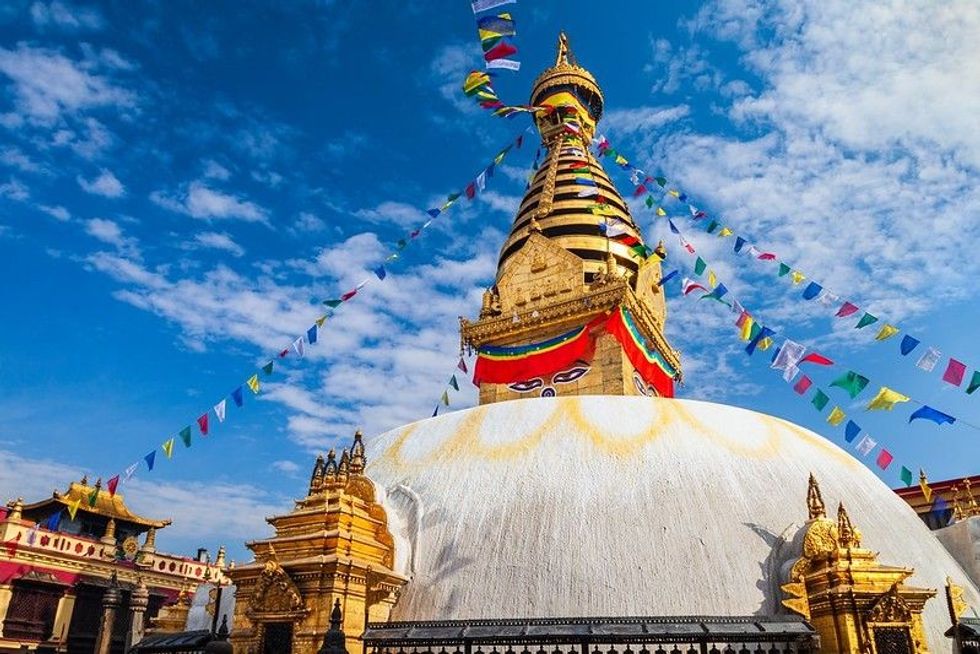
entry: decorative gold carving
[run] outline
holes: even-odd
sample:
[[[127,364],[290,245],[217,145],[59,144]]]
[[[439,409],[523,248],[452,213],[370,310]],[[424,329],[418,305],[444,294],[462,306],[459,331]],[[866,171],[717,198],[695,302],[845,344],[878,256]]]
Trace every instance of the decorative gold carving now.
[[[809,478],[807,496],[807,502],[809,514],[809,519],[813,519],[826,517],[826,512],[825,507],[817,480],[811,472]]]
[[[898,582],[892,586],[890,590],[879,599],[868,613],[867,618],[868,622],[883,623],[906,623],[910,622],[912,617],[909,605],[900,596],[898,592]]]
[[[947,606],[951,623],[955,625],[958,621],[959,617],[964,614],[968,607],[964,599],[964,589],[954,583],[948,575],[946,578],[945,591]]]
[[[838,525],[837,530],[840,547],[847,548],[859,548],[861,545],[861,540],[862,536],[860,531],[854,528],[846,511],[841,502],[838,507]]]
[[[266,564],[256,584],[251,605],[251,612],[253,616],[262,613],[285,613],[301,611],[304,607],[304,603],[297,586],[277,561],[270,559]]]

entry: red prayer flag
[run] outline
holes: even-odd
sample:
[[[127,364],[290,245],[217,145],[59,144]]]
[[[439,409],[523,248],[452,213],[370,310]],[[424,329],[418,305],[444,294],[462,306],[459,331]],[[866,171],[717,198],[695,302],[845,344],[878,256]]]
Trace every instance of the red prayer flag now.
[[[278,356],[281,358],[283,358],[287,356],[289,349],[288,351],[288,348],[281,351],[280,352]]]
[[[805,375],[803,375],[794,386],[794,391],[798,394],[803,395],[810,387],[812,385],[812,381]]]
[[[107,488],[109,492],[111,497],[115,495],[120,478],[118,474],[107,481]]]
[[[488,62],[507,57],[517,53],[517,48],[505,41],[501,41],[500,43],[485,53],[484,58]]]
[[[208,418],[209,414],[205,413],[198,418],[197,421],[201,434],[205,436],[208,434],[208,429],[209,425],[208,422]]]
[[[357,289],[352,289],[354,290],[349,291],[340,296],[341,301],[346,301],[350,299],[356,295],[357,293]]]
[[[759,260],[774,260],[776,259],[776,255],[772,253],[765,252],[760,254],[757,258]]]
[[[833,364],[833,361],[826,357],[815,352],[811,352],[801,359],[800,363],[809,362],[819,365],[829,366]]]
[[[893,455],[889,452],[882,448],[877,458],[876,462],[879,468],[883,470],[887,469],[893,460]]]
[[[470,200],[474,199],[476,190],[475,182],[471,182],[465,189],[465,196]]]
[[[859,310],[859,307],[849,302],[845,301],[844,303],[835,315],[841,318],[849,316],[853,314]]]
[[[641,185],[637,186],[634,192],[634,197],[639,197],[646,193],[647,193],[647,187],[643,184],[639,184]]]
[[[963,380],[966,370],[966,366],[962,363],[950,357],[945,373],[944,371],[943,380],[955,386],[960,386]]]

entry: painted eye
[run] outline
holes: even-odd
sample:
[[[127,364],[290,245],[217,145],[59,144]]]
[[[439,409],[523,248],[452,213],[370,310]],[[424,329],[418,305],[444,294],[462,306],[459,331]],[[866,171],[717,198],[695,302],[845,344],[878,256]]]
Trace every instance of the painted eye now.
[[[641,394],[646,396],[650,396],[651,394],[647,387],[642,380],[638,374],[634,372],[633,379],[636,390]]]
[[[526,393],[542,386],[543,386],[543,380],[539,378],[531,380],[509,384],[507,388],[519,393]]]
[[[541,397],[555,397],[556,393],[555,389],[551,387],[545,387],[541,392]]]
[[[552,379],[552,383],[558,384],[569,383],[579,379],[589,371],[589,367],[576,367],[555,374]]]

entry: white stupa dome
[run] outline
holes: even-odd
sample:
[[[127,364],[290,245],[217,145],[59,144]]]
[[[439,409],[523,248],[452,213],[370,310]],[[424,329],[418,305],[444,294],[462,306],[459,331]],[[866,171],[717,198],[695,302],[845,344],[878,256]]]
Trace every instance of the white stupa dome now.
[[[398,571],[410,576],[391,617],[395,620],[650,615],[742,615],[782,613],[780,566],[800,553],[792,551],[792,539],[807,517],[806,492],[809,472],[817,477],[830,513],[842,499],[867,548],[879,551],[882,564],[915,567],[908,584],[938,589],[938,596],[927,603],[924,617],[931,650],[942,651],[950,646],[942,633],[950,626],[942,594],[946,576],[965,588],[967,603],[980,606],[980,593],[916,514],[863,464],[823,437],[786,421],[744,409],[698,401],[616,396],[586,396],[530,399],[486,405],[413,423],[368,440],[368,475],[386,492],[384,501],[396,541]]]

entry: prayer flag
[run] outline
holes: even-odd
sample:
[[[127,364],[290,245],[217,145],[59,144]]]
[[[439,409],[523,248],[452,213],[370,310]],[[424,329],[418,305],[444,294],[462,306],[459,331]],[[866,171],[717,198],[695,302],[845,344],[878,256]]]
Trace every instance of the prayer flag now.
[[[722,300],[722,298],[728,291],[724,284],[719,283],[710,293],[704,295],[699,299],[712,299],[720,302],[724,304],[728,303]]]
[[[107,481],[107,488],[110,494],[110,498],[114,496],[120,480],[120,475],[116,475]]]
[[[155,460],[156,451],[154,450],[147,454],[143,457],[148,467],[148,471],[152,471],[154,466]]]
[[[980,388],[980,371],[974,371],[973,375],[970,381],[966,390],[966,394],[971,394],[979,388]]]
[[[806,347],[789,339],[785,339],[779,349],[771,365],[771,368],[783,371],[783,379],[788,382],[798,373],[798,365],[804,354]]]
[[[449,404],[448,391],[444,391],[441,397],[441,401],[445,406],[449,406]]]
[[[453,374],[449,382],[449,385],[457,391],[459,391],[460,390],[455,374]]]
[[[798,380],[794,387],[794,390],[797,394],[802,395],[809,389],[813,382],[805,375]]]
[[[826,395],[822,390],[818,389],[813,397],[811,402],[815,408],[819,411],[821,411],[825,408],[829,401],[829,396]]]
[[[757,258],[760,260],[766,260],[771,261],[776,259],[776,254],[768,252],[762,252]],[[805,277],[801,276],[800,281]],[[794,283],[797,283],[794,276]]]
[[[911,486],[913,479],[913,475],[912,471],[907,468],[902,466],[900,473],[900,479],[907,487]]]
[[[845,427],[845,441],[850,443],[854,440],[861,430],[859,426],[852,420],[848,420],[848,421]]]
[[[798,271],[791,271],[792,284],[796,285],[800,284],[802,281],[806,279],[805,275]],[[760,259],[763,257],[759,257]]]
[[[811,352],[801,359],[801,363],[809,362],[818,365],[828,366],[833,365],[833,361],[826,357],[816,352]]]
[[[748,313],[743,313],[744,319],[742,322],[740,338],[744,341],[749,341],[753,330],[754,320]]]
[[[123,482],[126,482],[134,476],[140,465],[138,461],[126,468],[124,473]]]
[[[675,234],[681,234],[676,226],[672,221],[672,220],[668,219],[668,223],[670,231]]]
[[[471,5],[474,14],[491,9],[493,9],[505,5],[514,3],[518,0],[472,0]]]
[[[861,329],[877,321],[878,319],[877,317],[867,312],[866,311],[855,327],[857,329]]]
[[[78,509],[80,508],[81,498],[80,498],[68,503],[68,512],[71,520],[74,520]]]
[[[647,189],[645,185],[641,184],[635,188],[634,193],[634,197],[639,197],[647,193]]]
[[[775,333],[774,331],[767,327],[762,326],[758,333],[755,335],[745,348],[746,353],[750,356],[753,354],[756,348],[760,343],[762,341]]]
[[[928,372],[933,370],[940,357],[940,351],[932,347],[929,347],[916,364],[919,368]]]
[[[686,296],[693,291],[697,289],[700,289],[706,292],[710,290],[694,281],[687,278],[682,279],[682,294]]]
[[[955,386],[959,387],[963,380],[966,370],[965,364],[950,357],[946,370],[943,375],[943,380]]]
[[[427,212],[432,218],[436,218],[441,212],[441,210],[437,208],[435,208],[427,210]]]
[[[657,285],[661,287],[678,274],[678,270],[675,269],[659,280]],[[980,378],[977,379],[980,380]]]
[[[379,280],[384,280],[387,274],[385,269],[383,265],[380,265],[373,270],[373,271]]]
[[[57,531],[61,518],[63,512],[63,508],[50,516],[45,523],[45,529],[52,531]]]
[[[658,207],[656,210],[656,215],[662,217],[666,217],[667,213],[662,207]]]
[[[733,232],[731,229],[727,227],[723,227],[719,234],[718,233],[719,238],[721,238],[729,236],[733,234]]]
[[[715,220],[711,220],[707,225],[705,229],[707,233],[712,233],[718,226],[718,222]]]
[[[656,183],[661,187],[663,187],[667,184],[667,179],[663,177],[657,177],[653,179],[657,182]]]
[[[783,263],[779,263],[778,276],[782,277],[788,274],[792,270],[789,266]]]
[[[853,371],[849,371],[839,378],[830,383],[830,386],[835,386],[840,388],[847,392],[851,399],[855,398],[862,392],[869,382],[869,379]]]
[[[517,54],[517,48],[507,41],[502,39],[500,42],[489,50],[485,52],[484,56],[485,62],[493,62],[497,60],[501,60],[506,58],[513,54]]]
[[[330,300],[326,300],[322,302],[325,306],[326,305],[331,308],[335,308],[339,306],[343,301],[339,299],[332,299]]]
[[[272,375],[274,368],[274,364],[273,360],[269,360],[262,368],[262,370],[265,375]],[[314,334],[315,337],[315,331]]]
[[[857,451],[863,456],[867,456],[874,448],[877,444],[877,442],[869,436],[866,433],[856,447]]]
[[[835,315],[841,318],[849,316],[853,314],[859,310],[859,307],[847,301],[845,301]]]
[[[717,278],[713,270],[708,270],[708,281],[709,285],[713,288],[717,285]]]
[[[311,344],[315,344],[318,339],[318,329],[316,325],[312,325],[307,331],[307,341]],[[266,370],[263,366],[263,372]]]
[[[183,442],[186,448],[191,447],[192,441],[192,436],[191,429],[188,425],[179,432],[179,436]]]
[[[464,359],[461,357],[458,362],[457,367],[459,369],[464,373],[468,372],[467,366]]]
[[[257,373],[245,381],[250,390],[255,394],[259,393],[260,388],[260,384]]]
[[[701,257],[697,257],[695,264],[694,269],[695,274],[699,276],[705,271],[706,267],[706,263]]]
[[[736,253],[740,253],[742,247],[746,244],[746,240],[740,236],[736,236],[735,242],[732,250]]]
[[[807,300],[811,300],[817,297],[820,293],[822,289],[822,286],[816,283],[811,281],[805,288],[803,292],[802,297]]]
[[[908,354],[921,342],[913,337],[908,335],[904,335],[900,347],[901,353],[903,356]]]
[[[927,502],[932,502],[932,491],[927,482],[927,478],[923,470],[920,468],[920,473],[919,486],[922,491],[923,495]]]
[[[477,22],[479,30],[489,31],[502,36],[510,36],[515,34],[515,23],[510,13],[505,13],[494,16],[490,15],[479,18]]]
[[[219,421],[219,424],[225,420],[226,410],[226,401],[227,400],[223,399],[213,407],[215,414]]]
[[[354,289],[352,290],[347,292],[342,295],[341,296],[341,301],[347,301],[352,298],[357,294],[358,289]]]
[[[292,343],[292,347],[301,358],[305,355],[305,343],[304,339],[301,335]]]
[[[884,324],[880,329],[878,333],[875,338],[876,341],[881,341],[885,340],[898,333],[899,329],[895,326],[888,324]]]
[[[209,413],[205,413],[197,418],[197,423],[202,436],[207,436],[209,429]]]
[[[891,410],[896,403],[908,402],[910,398],[886,387],[882,386],[876,396],[871,400],[867,406],[867,410]]]
[[[176,439],[172,438],[162,444],[162,449],[168,459],[172,458],[174,444]]]
[[[243,407],[243,390],[241,386],[239,386],[231,392],[231,396],[234,402],[237,407]]]
[[[407,241],[404,239],[399,239],[396,244],[396,248],[399,250],[403,250],[407,245]],[[332,300],[334,301],[323,303],[335,309],[343,300]]]
[[[500,58],[486,63],[486,67],[495,69],[497,68],[518,71],[520,68],[520,62],[518,61],[504,58]],[[508,114],[509,117],[517,114]]]
[[[877,458],[876,462],[879,468],[883,470],[887,469],[893,460],[893,456],[886,449],[882,448]]]
[[[582,189],[577,193],[577,197],[589,197],[598,195],[599,192],[597,188],[593,186],[585,186],[587,187]]]
[[[824,290],[826,291],[820,297],[818,301],[825,307],[829,307],[836,304],[840,301],[840,296],[832,292]]]
[[[653,207],[653,199],[652,195],[648,195],[645,201],[645,205],[646,205],[648,209]]]
[[[433,414],[432,412],[431,417],[436,417],[438,414],[439,409],[439,405],[437,404],[434,409]]]
[[[834,426],[838,426],[843,421],[846,416],[839,406],[834,406],[831,412],[828,416],[827,421],[830,425]]]
[[[934,503],[933,502],[931,513],[935,514],[941,526],[947,526],[952,516],[952,511],[950,510],[948,502],[942,496],[936,496]]]
[[[908,421],[910,424],[913,420],[920,419],[931,420],[938,425],[955,423],[956,418],[928,406],[924,405],[911,414]]]

